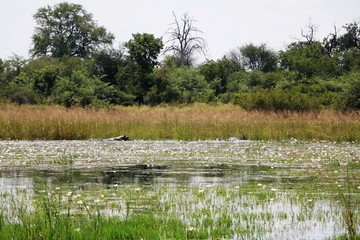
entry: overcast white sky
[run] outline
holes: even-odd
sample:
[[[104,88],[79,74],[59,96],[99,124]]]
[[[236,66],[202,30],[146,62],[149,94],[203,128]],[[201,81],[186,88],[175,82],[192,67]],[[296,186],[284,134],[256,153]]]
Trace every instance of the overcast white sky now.
[[[220,58],[234,48],[251,42],[255,44],[266,43],[270,48],[277,50],[294,41],[294,37],[300,38],[300,29],[306,27],[310,17],[312,23],[318,26],[316,38],[321,40],[333,31],[334,23],[339,28],[345,24],[360,20],[360,0],[354,0],[100,0],[70,0],[66,2],[81,4],[89,12],[93,14],[93,18],[97,21],[99,26],[103,26],[115,35],[117,44],[130,40],[132,33],[151,33],[158,37],[163,36],[173,19],[172,10],[179,16],[186,11],[197,20],[196,26],[204,32],[203,36],[207,41],[209,48],[208,58],[215,59]],[[31,47],[31,37],[34,31],[35,23],[32,15],[41,7],[58,3],[64,1],[54,0],[0,0],[0,58],[6,59],[15,54],[28,58],[28,52]]]

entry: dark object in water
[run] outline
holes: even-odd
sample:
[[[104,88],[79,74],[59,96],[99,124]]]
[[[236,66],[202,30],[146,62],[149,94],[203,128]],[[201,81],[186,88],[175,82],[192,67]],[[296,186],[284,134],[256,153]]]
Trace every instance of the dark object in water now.
[[[128,136],[124,135],[123,135],[116,137],[111,140],[120,141],[129,141],[130,140]]]
[[[160,164],[146,164],[141,163],[139,164],[125,164],[113,167],[103,172],[104,173],[103,177],[102,182],[108,184],[128,182],[137,182],[139,181],[144,184],[153,184],[155,177],[161,176],[165,173],[168,168],[168,165]]]

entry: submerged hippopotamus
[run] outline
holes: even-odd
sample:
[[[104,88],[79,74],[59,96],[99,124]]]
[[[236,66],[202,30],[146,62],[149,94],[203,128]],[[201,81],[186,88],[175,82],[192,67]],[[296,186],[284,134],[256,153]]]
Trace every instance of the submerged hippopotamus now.
[[[131,139],[129,137],[125,135],[123,135],[113,138],[112,139],[112,140],[117,141],[128,141]]]

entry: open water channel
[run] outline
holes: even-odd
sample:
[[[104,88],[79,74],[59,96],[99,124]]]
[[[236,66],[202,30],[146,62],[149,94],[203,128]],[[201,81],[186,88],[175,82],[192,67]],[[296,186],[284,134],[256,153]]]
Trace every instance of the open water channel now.
[[[360,200],[360,147],[358,143],[305,142],[295,140],[281,141],[195,141],[191,142],[175,141],[125,141],[94,140],[90,141],[0,141],[0,180],[1,210],[11,218],[13,210],[9,209],[14,198],[26,203],[31,211],[32,200],[38,194],[45,192],[65,198],[72,198],[74,213],[83,211],[80,205],[101,206],[101,214],[123,217],[130,214],[152,211],[163,217],[176,217],[185,223],[189,231],[203,229],[210,232],[217,228],[224,231],[224,237],[232,239],[327,239],[346,234],[346,224],[343,217],[345,206],[353,212],[355,217],[360,220],[359,206]]]

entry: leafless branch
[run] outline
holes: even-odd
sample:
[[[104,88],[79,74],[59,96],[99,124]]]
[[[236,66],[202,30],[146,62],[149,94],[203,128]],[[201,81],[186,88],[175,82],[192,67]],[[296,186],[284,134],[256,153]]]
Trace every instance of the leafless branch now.
[[[172,52],[179,60],[182,65],[191,65],[195,54],[200,53],[206,55],[207,49],[207,44],[204,38],[203,38],[198,35],[204,33],[193,25],[197,21],[192,17],[187,14],[189,13],[184,13],[180,20],[173,11],[174,21],[170,26],[166,34],[168,36],[168,40],[166,42],[167,46],[164,51],[165,53]]]
[[[318,28],[318,26],[312,23],[311,18],[309,18],[309,21],[307,25],[305,30],[303,29],[301,29],[301,36],[306,39],[306,42],[309,43],[313,43],[315,40],[315,35]]]

